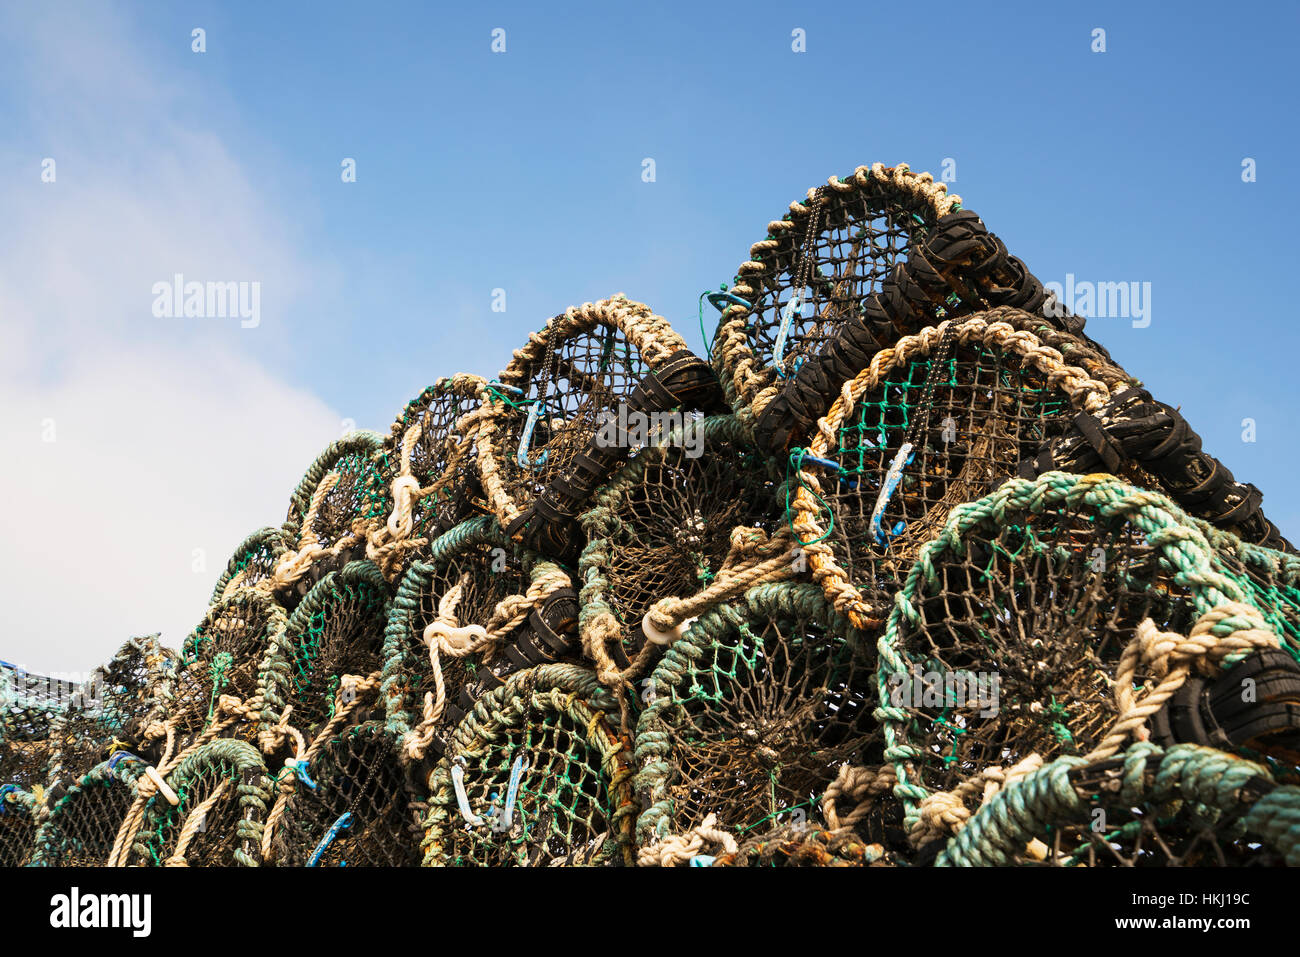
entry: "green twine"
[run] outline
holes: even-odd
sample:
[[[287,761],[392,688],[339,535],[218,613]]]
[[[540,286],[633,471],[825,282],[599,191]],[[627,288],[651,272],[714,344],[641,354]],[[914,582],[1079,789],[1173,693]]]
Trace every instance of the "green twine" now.
[[[225,673],[234,665],[234,658],[231,652],[218,652],[214,657],[210,671],[213,681],[208,717],[210,720],[214,712],[219,694],[228,681]]]
[[[785,482],[785,508],[787,521],[794,541],[801,547],[806,547],[820,543],[830,537],[834,530],[834,513],[829,503],[805,484],[801,477],[801,464],[807,450],[801,447],[797,447],[791,451],[788,464],[787,474],[793,469],[798,487],[807,490],[825,510],[829,520],[827,531],[820,536],[808,542],[800,540],[794,526],[790,503],[790,481]]]

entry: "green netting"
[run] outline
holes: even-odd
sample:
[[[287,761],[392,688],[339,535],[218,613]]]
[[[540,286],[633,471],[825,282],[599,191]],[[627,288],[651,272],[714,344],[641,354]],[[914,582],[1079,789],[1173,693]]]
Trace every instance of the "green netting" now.
[[[637,725],[635,788],[644,808],[637,821],[637,842],[643,848],[700,826],[708,816],[739,840],[767,833],[779,825],[814,822],[822,796],[843,765],[881,764],[883,740],[875,721],[874,652],[871,641],[827,607],[816,585],[759,585],[737,603],[720,606],[703,615],[667,652],[641,691],[646,707]],[[888,802],[860,827],[875,840],[883,840],[892,816]]]
[[[245,742],[221,738],[197,748],[168,774],[166,782],[179,800],[174,806],[161,792],[151,797],[145,808],[143,821],[131,850],[130,863],[145,866],[257,866],[261,860],[260,845],[264,820],[272,802],[273,783],[257,750]]]
[[[286,714],[288,723],[309,738],[334,715],[336,697],[343,674],[365,677],[380,670],[383,624],[386,619],[388,586],[381,572],[371,561],[353,562],[338,572],[327,572],[290,614],[282,634],[277,634],[266,658],[261,662],[258,683],[263,703],[261,718],[263,729],[274,727]]]
[[[851,581],[867,595],[886,599],[906,574],[919,549],[940,530],[953,507],[987,493],[1016,472],[1020,462],[1036,453],[1042,443],[1068,426],[1073,410],[1069,395],[1021,357],[993,344],[976,344],[947,348],[948,358],[924,357],[894,368],[878,386],[863,395],[837,433],[837,446],[828,457],[836,468],[824,470],[821,498],[831,514],[822,520],[836,559]],[[889,488],[889,473],[905,443],[912,444],[896,487]],[[796,453],[794,464],[808,466]],[[876,519],[877,506],[886,503]]]
[[[376,454],[382,450],[383,437],[373,432],[359,431],[350,433],[326,448],[307,471],[292,496],[283,530],[291,539],[296,539],[304,532],[314,533],[323,545],[329,545],[351,529],[352,522],[357,519],[386,519],[392,506]],[[330,476],[337,476],[337,482],[326,496],[310,529],[303,528],[312,500],[321,482]]]
[[[1048,472],[1036,481],[1013,479],[985,499],[957,507],[943,532],[925,547],[902,588],[880,641],[879,690],[882,716],[909,821],[917,821],[919,802],[936,791],[950,791],[988,767],[1009,767],[1033,755],[1048,758],[1085,755],[1100,744],[1118,717],[1114,686],[1118,663],[1143,620],[1150,619],[1159,630],[1187,635],[1199,617],[1219,605],[1249,600],[1245,589],[1216,569],[1211,545],[1169,500],[1106,476],[1081,477]],[[1149,667],[1136,675],[1149,686],[1155,683]]]
[[[429,777],[429,810],[425,821],[424,866],[508,865],[529,866],[630,864],[634,808],[630,790],[629,743],[619,738],[604,715],[616,706],[588,670],[569,665],[543,665],[511,676],[503,686],[487,693],[451,737],[444,757]],[[463,809],[456,785],[456,776],[463,780]]]

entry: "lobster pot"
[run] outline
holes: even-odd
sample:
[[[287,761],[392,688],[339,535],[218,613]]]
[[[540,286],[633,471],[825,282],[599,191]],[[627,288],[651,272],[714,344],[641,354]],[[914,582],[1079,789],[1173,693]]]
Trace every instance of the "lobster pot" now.
[[[1246,602],[1246,590],[1215,569],[1212,548],[1186,516],[1166,498],[1103,475],[1083,477],[1050,472],[1036,481],[1011,479],[994,494],[956,509],[940,534],[925,547],[899,593],[880,642],[880,692],[887,740],[898,761],[899,793],[913,818],[920,800],[936,791],[950,791],[989,768],[1010,768],[1030,757],[1085,756],[1101,745],[1117,722],[1116,677],[1123,654],[1135,640],[1139,624],[1148,619],[1159,631],[1187,635],[1202,615],[1227,602]],[[1137,690],[1153,686],[1152,669],[1141,661],[1131,680]],[[979,788],[966,796],[978,802]]]
[[[398,760],[393,739],[378,721],[350,727],[332,737],[309,763],[308,772],[313,787],[297,781],[272,838],[272,859],[279,866],[378,866],[393,867],[418,866],[423,834],[416,797]]]
[[[161,719],[173,727],[180,745],[191,741],[213,722],[221,719],[217,709],[223,696],[232,696],[244,703],[251,701],[259,690],[259,665],[270,650],[283,644],[287,620],[283,608],[263,591],[250,589],[237,592],[213,606],[196,629],[184,642],[172,691],[162,705]],[[243,733],[252,734],[256,725],[249,720]]]
[[[809,190],[806,201],[790,203],[790,211],[781,220],[769,223],[767,237],[750,248],[750,258],[740,265],[730,294],[711,297],[723,314],[712,347],[712,361],[734,411],[760,408],[806,358],[816,355],[844,324],[860,318],[863,299],[878,292],[895,267],[941,218],[961,205],[927,173],[913,174],[904,163],[892,168],[862,166],[844,180],[832,176],[826,187]]]
[[[443,758],[430,774],[423,861],[425,866],[514,866],[623,865],[632,863],[632,826],[635,815],[630,786],[629,743],[619,737],[606,716],[617,706],[587,669],[556,663],[513,674],[503,686],[487,693],[453,735]]]
[[[682,339],[663,318],[653,314],[647,306],[620,297],[572,308],[550,320],[514,357],[497,381],[488,385],[476,442],[481,483],[488,505],[508,534],[516,536],[550,522],[576,518],[581,503],[627,452],[612,426],[643,379],[652,372],[670,372],[687,359],[707,372],[707,366],[690,356]],[[559,512],[535,514],[536,501],[550,488]]]
[[[764,584],[751,589],[742,600],[707,611],[670,647],[640,691],[645,708],[637,724],[635,789],[643,807],[636,828],[638,846],[644,851],[674,835],[685,835],[713,816],[714,825],[740,842],[785,824],[812,824],[823,793],[844,764],[880,763],[881,738],[871,713],[876,705],[872,644],[826,605],[817,587],[805,584]],[[881,837],[890,817],[884,805],[880,814],[861,825],[864,833]]]
[[[23,736],[24,726],[33,723],[28,715],[5,715],[13,724],[5,729],[5,735],[0,741],[0,786],[11,784],[25,791],[36,785],[43,785],[47,779],[51,753],[51,743],[48,739],[48,719],[43,718],[39,724],[40,737],[33,740]]]
[[[67,707],[51,720],[51,754],[48,784],[52,787],[72,784],[109,756],[115,742],[131,744],[138,739],[144,722],[155,703],[155,695],[175,667],[176,653],[160,645],[156,635],[129,639],[106,664],[96,669],[71,697]]]
[[[127,862],[137,866],[257,866],[260,860],[260,842],[266,813],[271,804],[274,785],[256,749],[246,742],[230,739],[217,739],[194,750],[167,775],[166,782],[177,798],[175,805],[160,792],[149,798]]]
[[[239,588],[252,588],[266,582],[262,587],[268,587],[276,567],[284,553],[295,550],[294,542],[279,527],[265,527],[251,534],[236,548],[214,588],[209,604],[213,605]],[[281,596],[286,603],[300,596],[295,593],[291,596],[287,595]]]
[[[421,740],[428,740],[435,760],[455,726],[486,690],[499,686],[504,677],[521,668],[575,654],[576,602],[571,589],[565,589],[571,608],[566,612],[555,603],[540,602],[518,614],[511,612],[540,578],[555,576],[559,569],[505,537],[493,519],[483,517],[464,522],[432,544],[430,560],[413,563],[405,576],[389,616],[385,632],[383,689],[389,729],[401,737],[418,730]],[[455,630],[472,626],[493,631],[500,641],[461,657],[438,652],[436,666],[427,631],[437,621]],[[533,610],[549,612],[545,641],[538,635]],[[442,692],[441,708],[438,701],[440,684]]]
[[[461,522],[486,508],[479,483],[476,451],[477,417],[473,414],[482,404],[486,381],[476,375],[463,374],[439,379],[407,404],[394,423],[379,453],[385,484],[391,491],[394,481],[404,480],[414,489],[409,524],[394,523],[403,540],[423,540],[426,545]],[[403,557],[402,572],[416,557],[424,557],[423,550],[413,548]]]
[[[1300,865],[1300,848],[1289,822],[1300,805],[1300,787],[1280,783],[1262,766],[1216,749],[1183,744],[1165,750],[1144,742],[1103,763],[1061,758],[1019,783],[1014,795],[1006,792],[994,796],[939,853],[936,863],[949,866],[1160,867],[1216,867]]]
[[[119,752],[112,757],[94,766],[71,785],[63,795],[51,804],[49,816],[41,825],[36,837],[32,863],[41,866],[74,867],[101,867],[108,864],[111,852],[124,820],[137,798],[136,780],[144,773],[145,764],[139,759],[125,752]]]
[[[18,867],[28,864],[33,853],[37,828],[36,822],[37,800],[31,793],[12,784],[0,785],[0,867]]]
[[[775,487],[781,476],[770,461],[754,449],[742,424],[734,415],[705,418],[665,437],[665,442],[641,451],[599,491],[581,521],[589,539],[579,563],[584,624],[600,616],[613,616],[622,641],[611,651],[620,667],[626,667],[644,645],[642,618],[653,604],[664,597],[689,597],[710,586],[729,554],[731,531],[740,526],[776,531]]]
[[[351,433],[327,447],[307,471],[293,495],[282,531],[300,547],[312,542],[330,549],[350,535],[384,524],[391,511],[390,491],[385,481],[380,456],[384,438],[377,433],[361,431]],[[333,562],[339,566],[365,555],[365,539],[362,533],[359,541],[342,551]]]
[[[832,405],[807,451],[797,450],[790,461],[797,468],[791,521],[830,600],[852,586],[862,595],[849,608],[850,619],[863,628],[878,618],[922,547],[943,525],[954,507],[988,493],[1017,472],[1018,465],[1081,410],[1098,406],[1109,393],[1106,385],[1079,368],[1066,365],[1057,350],[1042,345],[1031,333],[977,315],[905,337],[892,349],[883,350]]]
[[[264,728],[274,727],[287,712],[289,724],[311,739],[316,730],[332,719],[342,676],[346,674],[365,676],[380,670],[386,608],[387,585],[379,569],[370,561],[359,561],[322,577],[293,611],[282,634],[278,634],[261,666],[258,680],[263,700],[261,719]]]

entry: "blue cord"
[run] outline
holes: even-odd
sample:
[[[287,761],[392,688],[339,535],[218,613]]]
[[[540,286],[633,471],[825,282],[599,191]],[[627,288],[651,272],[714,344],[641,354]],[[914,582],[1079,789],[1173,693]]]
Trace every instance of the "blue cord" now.
[[[331,826],[328,832],[314,850],[307,863],[306,867],[316,867],[321,856],[337,836],[340,831],[350,826],[352,815],[350,811],[341,816]]]

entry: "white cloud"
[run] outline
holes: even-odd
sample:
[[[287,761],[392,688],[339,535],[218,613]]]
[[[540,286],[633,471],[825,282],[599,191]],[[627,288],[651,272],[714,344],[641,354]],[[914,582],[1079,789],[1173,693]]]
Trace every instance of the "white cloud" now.
[[[51,19],[45,14],[6,19],[6,43],[40,53],[8,68],[28,71],[31,125],[0,146],[7,168],[18,171],[0,189],[0,426],[0,598],[4,605],[0,657],[36,671],[86,671],[133,635],[162,630],[165,643],[177,645],[203,614],[210,589],[234,546],[253,528],[282,521],[291,490],[316,453],[339,432],[340,415],[319,398],[275,377],[275,360],[291,342],[286,316],[313,273],[297,254],[269,198],[199,115],[174,112],[187,93],[184,82],[153,67],[102,7]],[[151,286],[179,272],[198,280],[262,282],[262,325],[240,330],[238,320],[155,319]],[[51,185],[38,181],[41,155],[56,156],[59,180]],[[206,570],[193,572],[194,549],[206,551]],[[45,420],[53,420],[55,442],[44,442]]]

